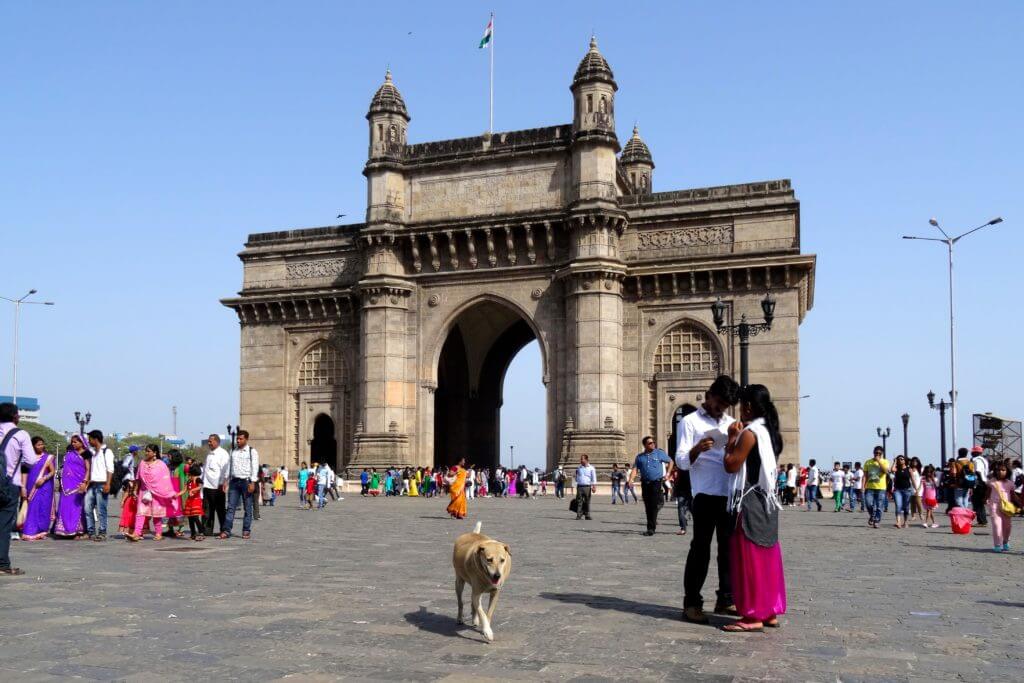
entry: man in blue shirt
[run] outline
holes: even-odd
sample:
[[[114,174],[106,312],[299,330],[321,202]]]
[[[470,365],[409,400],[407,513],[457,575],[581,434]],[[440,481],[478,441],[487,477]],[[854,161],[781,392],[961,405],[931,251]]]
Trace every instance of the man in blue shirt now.
[[[671,473],[673,462],[663,450],[655,447],[654,437],[645,436],[642,441],[644,451],[637,455],[632,469],[629,475],[629,482],[632,483],[638,471],[641,479],[641,488],[647,520],[647,529],[644,533],[645,536],[653,536],[656,530],[658,514],[663,504],[663,491],[662,484],[667,475]],[[669,465],[667,471],[665,465]]]

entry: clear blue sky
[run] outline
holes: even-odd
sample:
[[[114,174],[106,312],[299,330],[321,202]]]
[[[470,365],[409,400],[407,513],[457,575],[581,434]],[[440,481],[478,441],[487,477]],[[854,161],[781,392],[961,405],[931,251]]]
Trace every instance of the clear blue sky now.
[[[491,7],[483,3],[248,2],[4,3],[0,8],[0,233],[3,238],[0,295],[17,296],[34,286],[57,307],[24,309],[19,392],[41,398],[46,423],[68,428],[73,410],[89,410],[106,430],[170,431],[171,405],[179,407],[179,433],[190,440],[237,415],[238,329],[234,315],[217,301],[239,289],[241,270],[236,255],[250,232],[333,224],[339,212],[358,222],[364,210],[365,110],[388,64],[412,114],[412,142],[479,134],[487,124],[487,55],[476,48]],[[571,120],[569,83],[593,29],[617,76],[619,138],[625,141],[636,118],[656,160],[655,190],[791,177],[802,205],[803,249],[819,255],[815,304],[802,329],[803,459],[856,459],[869,453],[876,425],[899,431],[899,414],[911,413],[911,452],[937,458],[937,415],[926,408],[926,391],[949,391],[944,247],[899,240],[901,233],[930,234],[930,215],[957,231],[1002,214],[1007,222],[963,241],[958,257],[962,439],[974,410],[1024,417],[1019,381],[1024,374],[1020,353],[1024,138],[1020,38],[1024,31],[1024,5],[1017,2],[738,3],[496,2],[496,129],[509,131]],[[532,463],[541,458],[540,428],[543,404],[536,353],[522,352],[507,383],[505,439]],[[0,309],[0,393],[9,393],[12,309]]]

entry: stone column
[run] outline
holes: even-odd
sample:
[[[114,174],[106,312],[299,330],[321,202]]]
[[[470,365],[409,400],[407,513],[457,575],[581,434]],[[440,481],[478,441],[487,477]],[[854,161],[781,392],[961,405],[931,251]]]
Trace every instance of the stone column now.
[[[565,270],[568,344],[573,371],[569,375],[569,415],[572,419],[571,434],[566,435],[565,457],[569,466],[577,461],[582,453],[587,453],[596,468],[607,469],[614,463],[623,461],[627,452],[622,415],[622,355],[623,333],[622,284],[626,268],[618,258],[618,234],[623,220],[613,216],[585,216],[573,219],[573,261]]]

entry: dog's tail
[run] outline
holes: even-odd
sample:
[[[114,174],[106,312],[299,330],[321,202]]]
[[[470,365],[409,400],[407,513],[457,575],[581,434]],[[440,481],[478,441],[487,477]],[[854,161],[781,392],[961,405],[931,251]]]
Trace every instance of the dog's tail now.
[[[473,530],[473,533],[478,534],[481,532],[482,524],[482,522],[478,521],[475,526]]]

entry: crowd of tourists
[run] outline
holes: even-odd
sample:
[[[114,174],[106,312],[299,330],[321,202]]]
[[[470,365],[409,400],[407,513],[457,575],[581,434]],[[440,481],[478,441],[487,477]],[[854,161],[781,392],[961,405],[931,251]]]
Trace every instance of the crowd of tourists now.
[[[38,541],[46,538],[103,541],[108,537],[108,510],[111,505],[121,505],[117,531],[125,540],[138,542],[148,534],[155,540],[187,537],[199,542],[216,532],[219,539],[228,539],[234,535],[236,511],[243,508],[242,539],[250,539],[253,521],[260,517],[260,506],[273,505],[277,496],[286,494],[287,470],[260,465],[258,452],[248,444],[249,432],[239,429],[230,453],[221,446],[219,435],[211,434],[207,441],[208,451],[202,463],[175,450],[162,453],[160,445],[132,446],[119,458],[106,443],[101,429],[71,435],[60,459],[50,452],[44,439],[19,428],[20,416],[16,405],[0,403],[0,576],[24,573],[10,564],[11,540]]]
[[[493,469],[470,464],[465,466],[466,498],[490,497],[534,498],[539,495],[547,495],[550,485],[557,497],[563,497],[566,484],[566,475],[561,466],[550,472],[542,473],[539,467],[531,469],[524,465],[517,468],[506,468],[499,466]],[[450,495],[451,479],[460,468],[459,464],[448,467],[389,467],[379,471],[375,468],[364,468],[359,474],[360,494],[365,497],[430,497]]]

